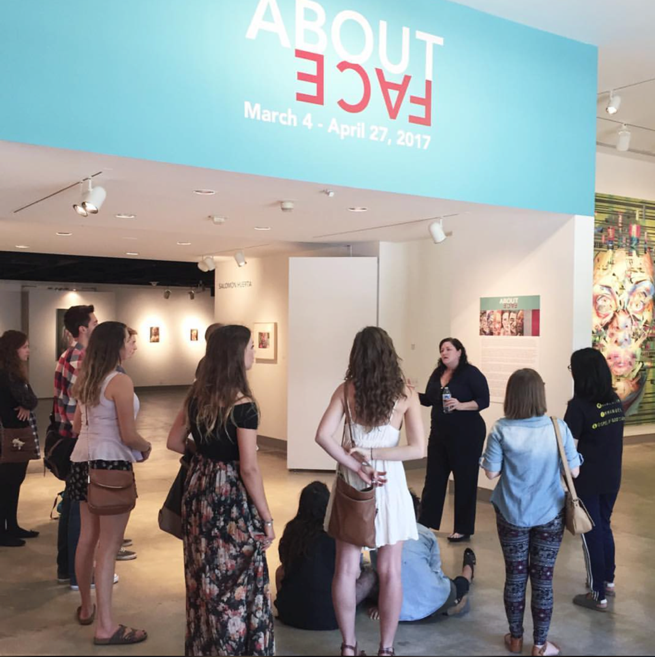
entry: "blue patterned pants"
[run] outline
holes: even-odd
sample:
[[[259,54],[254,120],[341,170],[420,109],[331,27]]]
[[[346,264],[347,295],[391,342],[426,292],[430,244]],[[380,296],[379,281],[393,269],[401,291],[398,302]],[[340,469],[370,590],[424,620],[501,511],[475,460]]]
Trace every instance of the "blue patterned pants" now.
[[[521,638],[524,632],[523,621],[528,577],[530,578],[532,591],[531,604],[533,622],[534,644],[543,645],[547,638],[553,610],[553,592],[552,583],[555,563],[563,537],[564,525],[564,511],[547,524],[530,528],[517,527],[507,522],[496,509],[498,533],[505,561],[506,577],[504,592],[504,603],[511,635],[515,638]]]

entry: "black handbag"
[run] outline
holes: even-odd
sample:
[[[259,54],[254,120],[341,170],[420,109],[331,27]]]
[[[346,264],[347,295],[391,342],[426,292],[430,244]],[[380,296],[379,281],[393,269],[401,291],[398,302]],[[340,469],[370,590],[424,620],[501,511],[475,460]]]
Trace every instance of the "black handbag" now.
[[[44,451],[44,467],[48,468],[58,479],[65,481],[70,473],[71,466],[71,462],[70,458],[76,443],[76,438],[61,436],[58,431],[58,427],[54,419],[54,415],[50,414],[50,423],[46,432]]]
[[[172,535],[181,540],[183,539],[182,522],[182,501],[184,493],[187,476],[192,456],[191,452],[188,449],[180,460],[181,466],[162,507],[159,512],[158,519],[158,523],[161,530]]]

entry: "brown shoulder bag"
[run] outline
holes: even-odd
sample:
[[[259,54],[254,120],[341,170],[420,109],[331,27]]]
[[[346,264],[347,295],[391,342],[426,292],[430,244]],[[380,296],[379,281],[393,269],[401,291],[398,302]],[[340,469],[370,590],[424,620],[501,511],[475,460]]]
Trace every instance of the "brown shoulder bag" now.
[[[343,475],[341,466],[337,464],[337,472],[335,482],[332,490],[331,511],[328,527],[328,534],[334,538],[361,547],[376,548],[375,518],[377,514],[375,488],[369,487],[363,490],[359,490],[347,483]],[[344,401],[345,417],[342,441],[342,447],[347,450],[352,444],[351,431],[351,421],[346,394],[346,388],[344,385]]]

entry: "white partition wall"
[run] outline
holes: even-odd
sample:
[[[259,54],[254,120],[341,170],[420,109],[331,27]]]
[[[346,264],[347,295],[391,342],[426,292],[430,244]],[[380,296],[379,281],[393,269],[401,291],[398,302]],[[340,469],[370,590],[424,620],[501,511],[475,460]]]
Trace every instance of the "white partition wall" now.
[[[290,258],[289,264],[288,444],[287,461],[289,469],[334,469],[335,463],[314,441],[317,426],[334,390],[343,380],[353,339],[356,333],[365,326],[377,324],[377,258]]]

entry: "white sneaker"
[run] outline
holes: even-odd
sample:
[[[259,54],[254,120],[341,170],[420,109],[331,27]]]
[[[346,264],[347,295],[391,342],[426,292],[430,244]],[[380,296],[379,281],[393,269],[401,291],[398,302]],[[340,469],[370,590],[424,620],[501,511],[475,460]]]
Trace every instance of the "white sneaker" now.
[[[73,591],[79,591],[79,586],[76,584],[71,584],[69,588]],[[115,573],[114,576],[113,580],[113,584],[117,584],[119,581],[119,575]],[[96,587],[94,582],[92,582],[91,584],[91,588],[93,591]]]

